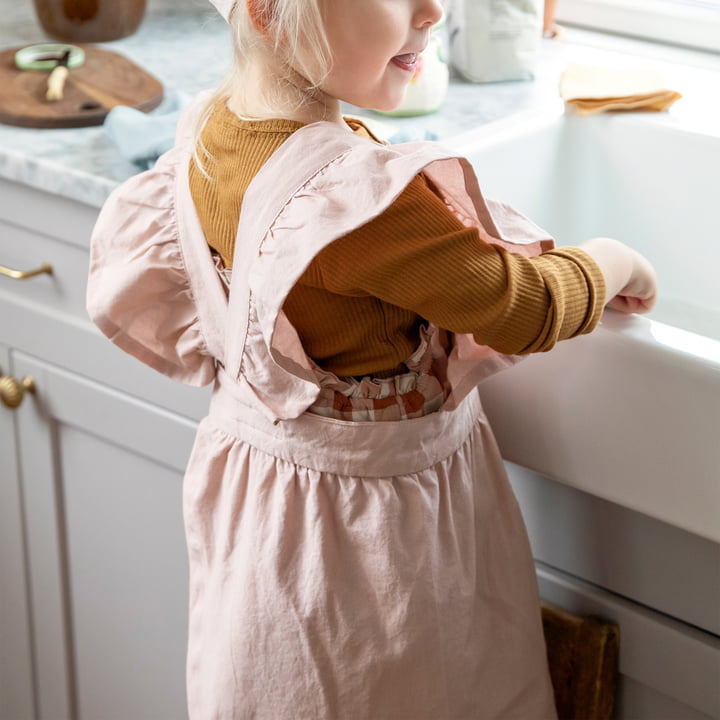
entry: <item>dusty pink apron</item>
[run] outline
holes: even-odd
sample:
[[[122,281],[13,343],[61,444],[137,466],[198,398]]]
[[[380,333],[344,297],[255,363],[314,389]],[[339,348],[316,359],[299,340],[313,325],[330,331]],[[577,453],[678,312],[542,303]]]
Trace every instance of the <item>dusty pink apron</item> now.
[[[439,412],[399,422],[348,422],[306,413],[319,394],[318,378],[281,306],[308,263],[324,246],[380,213],[421,169],[453,210],[490,242],[504,235],[522,243],[518,252],[538,252],[544,235],[506,207],[484,203],[469,165],[428,144],[383,147],[323,122],[300,129],[271,158],[248,190],[240,223],[230,295],[227,300],[204,240],[186,183],[190,141],[186,121],[177,147],[161,159],[155,169],[127,182],[105,206],[93,237],[88,309],[95,322],[116,344],[167,375],[196,385],[216,381],[209,414],[200,425],[185,479],[184,507],[191,576],[187,699],[192,720],[259,718],[269,720],[446,720],[453,719],[542,720],[556,717],[547,669],[534,569],[523,522],[474,387],[485,376],[516,361],[475,344],[470,336],[455,336],[445,369],[452,391]]]

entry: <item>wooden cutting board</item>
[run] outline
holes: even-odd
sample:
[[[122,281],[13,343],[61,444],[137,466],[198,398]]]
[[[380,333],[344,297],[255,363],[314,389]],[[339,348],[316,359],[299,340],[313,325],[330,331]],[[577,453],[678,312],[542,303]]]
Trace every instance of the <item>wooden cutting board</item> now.
[[[21,71],[15,66],[14,58],[17,48],[0,51],[0,123],[33,128],[68,128],[101,125],[109,111],[117,105],[125,105],[147,112],[158,106],[163,98],[163,86],[158,80],[127,58],[117,53],[91,45],[81,45],[85,53],[85,65],[70,70],[66,82],[63,100],[51,102],[45,99],[49,72]]]
[[[542,618],[551,678],[559,720],[609,720],[613,715],[619,659],[620,629],[615,623],[590,616],[577,615],[543,601],[542,606]]]

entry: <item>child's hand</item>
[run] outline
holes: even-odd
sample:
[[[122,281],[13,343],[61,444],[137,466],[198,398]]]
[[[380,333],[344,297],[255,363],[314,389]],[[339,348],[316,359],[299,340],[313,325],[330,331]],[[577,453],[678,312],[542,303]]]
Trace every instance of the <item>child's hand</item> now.
[[[622,312],[640,314],[650,312],[654,307],[657,297],[656,275],[652,266],[645,257],[634,251],[630,250],[634,255],[634,267],[630,280],[616,295],[609,300],[606,306]]]
[[[600,267],[605,278],[608,302],[608,306],[619,311],[629,313],[646,313],[652,310],[657,298],[656,274],[648,260],[636,251],[613,239],[607,238],[595,238],[584,243],[580,247],[590,254]]]

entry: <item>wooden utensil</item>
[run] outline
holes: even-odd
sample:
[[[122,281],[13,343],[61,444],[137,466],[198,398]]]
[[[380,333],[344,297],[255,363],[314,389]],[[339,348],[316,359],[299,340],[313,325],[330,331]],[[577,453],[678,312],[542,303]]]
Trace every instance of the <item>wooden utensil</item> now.
[[[48,78],[46,96],[46,100],[51,101],[58,101],[63,99],[65,82],[69,73],[68,68],[68,64],[71,52],[70,50],[66,50],[61,57],[57,60],[57,64],[51,72]]]
[[[125,105],[147,112],[158,106],[163,99],[163,87],[159,80],[122,55],[96,46],[84,45],[85,65],[72,70],[66,79],[63,99],[53,102],[46,101],[47,74],[21,70],[15,66],[14,56],[19,47],[0,52],[0,123],[33,128],[64,128],[93,126],[102,124],[108,112],[117,105]]]

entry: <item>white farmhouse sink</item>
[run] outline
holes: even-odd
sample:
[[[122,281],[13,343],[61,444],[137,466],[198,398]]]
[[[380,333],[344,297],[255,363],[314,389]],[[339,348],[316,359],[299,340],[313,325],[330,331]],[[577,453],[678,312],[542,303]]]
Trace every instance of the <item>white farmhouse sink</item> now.
[[[650,316],[628,316],[607,310],[596,333],[559,344],[552,352],[534,356],[483,383],[479,389],[505,458],[539,473],[720,543],[720,136],[683,130],[669,114],[622,114],[579,117],[562,115],[562,109],[480,128],[446,143],[472,161],[485,196],[509,202],[552,234],[559,244],[576,244],[592,236],[613,236],[644,253],[656,267],[662,299]]]

